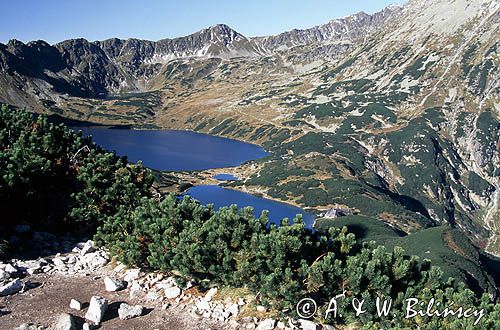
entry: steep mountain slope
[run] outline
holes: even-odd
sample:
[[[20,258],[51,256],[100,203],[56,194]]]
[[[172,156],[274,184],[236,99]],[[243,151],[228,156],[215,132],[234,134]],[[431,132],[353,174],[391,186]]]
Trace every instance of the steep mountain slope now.
[[[37,41],[26,44],[13,39],[6,45],[0,44],[0,67],[4,81],[0,86],[0,97],[4,100],[17,105],[35,106],[37,98],[59,102],[60,98],[53,92],[79,97],[94,97],[101,98],[111,94],[153,90],[152,80],[161,79],[161,71],[167,63],[180,59],[185,60],[216,58],[221,59],[245,58],[249,59],[271,55],[278,50],[288,49],[292,46],[313,46],[308,52],[307,61],[323,57],[327,51],[330,55],[337,55],[346,51],[355,43],[382,24],[397,12],[396,7],[371,15],[361,13],[310,29],[301,31],[296,30],[265,38],[247,38],[224,24],[218,24],[184,37],[154,41],[131,39],[123,40],[114,38],[102,41],[90,42],[84,39],[67,40],[52,46],[42,41]],[[305,50],[298,50],[301,60],[306,58]],[[320,43],[322,50],[315,52]]]
[[[253,40],[263,48],[269,50],[276,52],[281,52],[283,56],[291,56],[290,52],[294,53],[294,62],[324,59],[331,57],[335,58],[340,53],[357,46],[361,42],[385,23],[397,17],[402,11],[402,7],[396,6],[389,6],[383,10],[372,15],[362,12],[349,16],[333,20],[325,24],[302,30],[296,29],[271,36],[253,38]]]
[[[499,231],[500,147],[498,48],[500,5],[494,0],[429,0],[410,2],[402,7],[391,7],[375,15],[358,14],[306,30],[296,30],[269,37],[247,38],[221,24],[186,37],[156,42],[114,39],[98,42],[71,40],[52,46],[40,41],[24,44],[14,41],[0,47],[0,100],[19,106],[28,106],[36,111],[60,114],[72,118],[97,122],[137,124],[149,127],[186,128],[261,143],[277,156],[259,167],[260,171],[244,182],[246,190],[263,192],[271,197],[320,210],[339,206],[357,214],[379,220],[408,233],[435,226],[449,225],[467,234],[478,246],[496,254],[500,253]]]

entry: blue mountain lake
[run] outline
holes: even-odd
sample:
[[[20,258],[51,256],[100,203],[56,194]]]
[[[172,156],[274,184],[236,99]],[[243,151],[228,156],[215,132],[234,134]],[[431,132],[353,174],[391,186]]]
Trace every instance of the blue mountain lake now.
[[[171,171],[186,171],[237,166],[243,162],[267,156],[267,152],[260,147],[255,145],[230,139],[187,131],[171,130],[143,130],[117,129],[95,126],[71,127],[75,130],[81,130],[85,136],[92,135],[93,141],[109,150],[115,150],[119,156],[127,156],[129,161],[134,162],[141,160],[145,166],[158,170]],[[256,217],[260,216],[263,210],[268,210],[270,221],[279,224],[282,218],[288,217],[290,221],[298,214],[303,214],[303,218],[308,227],[312,228],[315,216],[298,207],[264,198],[258,197],[247,193],[214,185],[203,185],[190,188],[186,193],[204,204],[213,204],[216,209],[236,203],[239,207],[252,206]],[[217,179],[225,181],[239,179],[230,174],[220,174],[213,176]]]
[[[73,127],[74,130],[81,130],[85,136],[92,135],[93,141],[109,150],[115,150],[119,156],[127,156],[129,161],[134,162],[141,160],[145,166],[158,170],[169,171],[186,171],[237,166],[247,161],[264,157],[269,154],[259,146],[235,140],[188,131],[174,130],[146,130],[116,129],[93,126],[85,126],[81,127]]]

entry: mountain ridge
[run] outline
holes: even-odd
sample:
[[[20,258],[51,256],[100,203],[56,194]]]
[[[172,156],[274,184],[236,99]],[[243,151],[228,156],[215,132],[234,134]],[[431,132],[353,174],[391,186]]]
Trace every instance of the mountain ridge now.
[[[113,39],[93,43],[79,39],[54,46],[39,41],[30,45],[14,42],[0,46],[0,100],[36,111],[100,123],[148,125],[152,127],[189,129],[258,143],[273,151],[279,158],[271,160],[245,181],[245,190],[267,193],[270,197],[321,210],[338,205],[389,224],[407,233],[431,226],[449,224],[467,234],[478,245],[493,253],[500,254],[498,207],[500,184],[499,118],[500,114],[498,65],[499,5],[494,0],[428,0],[411,2],[368,17],[360,13],[355,21],[367,20],[350,34],[342,34],[347,25],[332,24],[313,28],[303,39],[299,30],[269,40],[246,38],[222,24],[206,29],[180,44],[170,40],[158,47],[153,42]],[[160,48],[175,55],[150,61]],[[206,49],[203,56],[194,56],[212,40],[219,46]],[[236,48],[250,56],[225,56],[234,53]],[[223,36],[218,39],[212,33],[215,28]]]

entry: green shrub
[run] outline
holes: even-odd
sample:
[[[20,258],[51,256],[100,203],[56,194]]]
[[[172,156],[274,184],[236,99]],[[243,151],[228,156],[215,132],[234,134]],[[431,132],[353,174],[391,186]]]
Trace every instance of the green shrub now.
[[[134,211],[128,212],[124,209],[108,219],[95,236],[98,243],[106,246],[124,262],[156,270],[173,272],[185,280],[192,279],[201,284],[248,288],[255,293],[259,292],[263,304],[269,305],[279,311],[293,311],[296,303],[304,297],[314,297],[324,310],[329,298],[345,290],[352,293],[344,303],[348,302],[354,297],[374,300],[379,296],[393,299],[394,310],[403,310],[406,297],[430,298],[432,294],[441,303],[446,304],[453,300],[467,307],[484,305],[491,311],[496,307],[492,304],[486,305],[486,296],[479,300],[475,294],[461,285],[456,285],[452,279],[444,282],[441,269],[431,266],[428,260],[420,261],[418,257],[407,257],[402,248],[396,247],[390,250],[373,242],[356,243],[355,237],[344,228],[331,228],[326,232],[314,233],[307,229],[300,217],[291,222],[283,221],[280,226],[269,224],[266,211],[256,219],[251,208],[238,209],[235,205],[215,211],[187,197],[180,199],[168,194],[160,203],[145,197]],[[405,320],[401,316],[386,320],[377,318],[374,305],[368,303],[366,313],[360,317],[346,307],[342,318],[328,321],[342,323],[361,322],[365,325],[398,325],[404,328],[412,328],[420,324],[421,320]],[[427,320],[435,326],[446,326],[446,322]],[[472,324],[472,320],[468,320],[463,324]],[[492,325],[495,319],[489,319]]]
[[[183,280],[192,279],[198,282],[233,287],[245,287],[260,295],[262,303],[286,314],[294,314],[295,304],[304,297],[314,297],[323,312],[330,298],[345,290],[348,294],[339,307],[343,310],[343,316],[327,322],[341,324],[362,322],[362,328],[398,328],[447,329],[472,328],[473,319],[405,319],[400,315],[377,318],[374,303],[367,303],[364,314],[357,316],[353,310],[346,307],[354,297],[373,300],[377,297],[392,298],[394,310],[402,310],[405,299],[409,297],[427,299],[432,296],[444,306],[452,301],[461,306],[483,308],[487,314],[481,324],[486,329],[499,328],[500,306],[492,303],[487,295],[479,297],[462,284],[456,285],[453,280],[443,281],[441,269],[431,266],[429,261],[407,256],[400,246],[390,250],[373,242],[357,243],[354,234],[347,232],[347,228],[330,228],[324,232],[311,232],[299,216],[292,222],[283,219],[279,227],[269,223],[266,211],[256,219],[251,208],[238,209],[235,205],[215,211],[212,206],[204,206],[188,197],[180,199],[170,193],[158,201],[150,196],[151,174],[140,165],[130,165],[123,159],[98,147],[67,128],[50,124],[42,117],[35,119],[24,111],[12,111],[3,106],[0,112],[0,203],[2,215],[0,227],[12,226],[23,220],[35,226],[47,225],[67,230],[76,226],[91,229],[98,227],[94,239],[125,263],[176,274]],[[87,152],[79,153],[87,145]]]
[[[153,178],[149,171],[140,165],[129,165],[126,160],[95,145],[92,141],[62,125],[54,125],[42,116],[36,118],[24,111],[7,109],[4,105],[0,110],[0,211],[2,215],[0,224],[8,228],[16,224],[12,219],[46,230],[52,230],[72,228],[86,230],[96,229],[106,216],[114,214],[120,205],[131,209],[141,197],[150,195],[150,188]]]

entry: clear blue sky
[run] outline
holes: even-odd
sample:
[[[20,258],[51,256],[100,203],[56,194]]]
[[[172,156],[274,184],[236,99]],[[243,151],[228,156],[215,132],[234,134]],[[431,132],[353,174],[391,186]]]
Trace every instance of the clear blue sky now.
[[[125,38],[137,38],[153,40],[183,36],[214,24],[224,23],[246,36],[257,36],[275,34],[295,28],[305,28],[324,23],[332,19],[363,11],[370,13],[380,10],[390,4],[403,4],[406,0],[221,0],[67,0],[6,0],[1,4],[0,33],[0,42],[4,43],[11,39],[26,41],[42,39],[52,44],[66,39],[82,37],[91,40],[100,40],[112,37]]]

